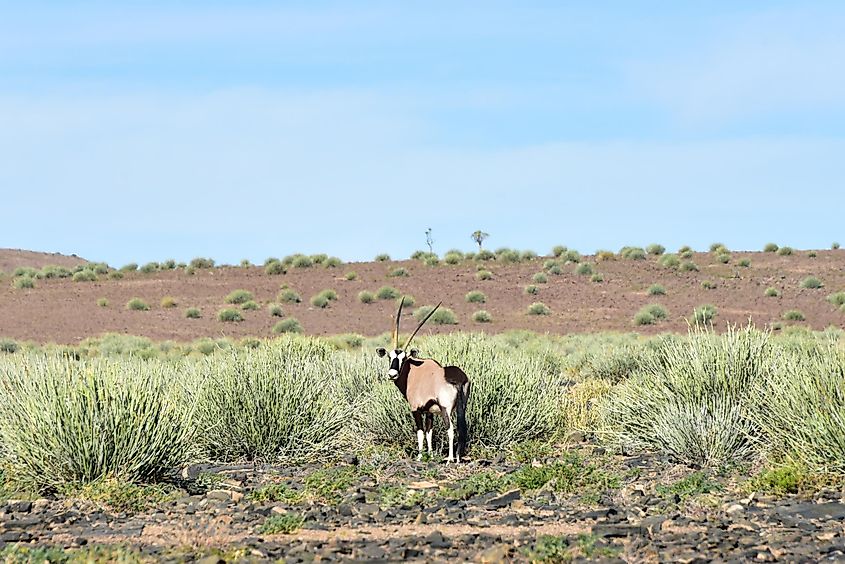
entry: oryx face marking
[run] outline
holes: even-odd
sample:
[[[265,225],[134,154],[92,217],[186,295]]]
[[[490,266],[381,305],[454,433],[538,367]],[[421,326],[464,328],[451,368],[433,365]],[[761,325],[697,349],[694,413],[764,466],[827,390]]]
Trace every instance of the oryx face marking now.
[[[405,351],[401,349],[387,350],[383,348],[379,348],[376,353],[380,356],[387,356],[389,361],[389,366],[387,376],[389,379],[394,380],[398,378],[403,364],[409,355]]]

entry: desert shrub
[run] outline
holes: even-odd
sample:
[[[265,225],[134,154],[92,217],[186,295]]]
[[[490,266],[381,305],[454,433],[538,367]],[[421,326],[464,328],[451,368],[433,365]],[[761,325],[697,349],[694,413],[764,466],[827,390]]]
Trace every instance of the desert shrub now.
[[[35,282],[33,278],[28,276],[15,277],[12,284],[13,288],[18,289],[31,289],[35,288]]]
[[[458,365],[471,377],[472,389],[467,413],[470,449],[478,446],[500,450],[531,440],[553,441],[561,431],[560,401],[563,388],[559,384],[559,375],[540,355],[504,346],[490,336],[460,333],[426,338],[414,342],[429,356],[444,365]],[[362,370],[357,390],[365,390],[364,398],[357,394],[352,435],[356,443],[389,445],[404,449],[414,449],[416,444],[413,428],[409,423],[407,402],[393,386],[376,385],[384,367],[371,354],[367,359],[368,370]],[[435,440],[436,448],[444,448],[444,440]]]
[[[270,275],[281,275],[286,274],[286,266],[281,262],[277,260],[268,263],[265,267],[265,274]]]
[[[474,260],[484,262],[488,261],[495,260],[496,256],[493,252],[486,249],[482,249],[474,255]]]
[[[344,274],[344,279],[348,281],[353,281],[357,279],[358,277],[357,273],[354,271],[349,271]]]
[[[364,290],[358,293],[358,299],[361,303],[368,304],[375,302],[375,294],[369,291]]]
[[[658,284],[653,284],[648,288],[647,293],[650,295],[666,295],[666,290],[662,285]]]
[[[773,253],[778,251],[779,247],[777,244],[771,242],[764,245],[763,250],[764,252]]]
[[[845,302],[845,291],[838,291],[826,297],[827,301],[837,307],[841,307]]]
[[[789,310],[782,313],[782,318],[787,321],[804,321],[805,317],[803,313],[799,310]]]
[[[591,264],[587,263],[580,263],[575,269],[575,273],[579,275],[589,275],[593,274],[593,268]]]
[[[515,264],[520,262],[520,256],[519,252],[511,249],[500,249],[496,251],[496,260],[504,264]]]
[[[716,256],[716,260],[721,263],[723,264],[727,264],[729,263],[731,259],[731,255],[727,253],[721,253]]]
[[[322,292],[311,297],[310,302],[312,306],[320,308],[326,308],[328,305],[330,300]]]
[[[73,274],[72,280],[75,282],[90,282],[97,281],[97,274],[92,270],[86,269],[77,272]]]
[[[700,325],[705,325],[710,324],[717,314],[718,312],[717,308],[710,304],[704,304],[694,309],[692,317],[692,323]]]
[[[268,312],[271,317],[283,317],[284,315],[283,309],[281,305],[276,303],[268,304]]]
[[[336,291],[332,289],[325,289],[320,292],[321,295],[325,296],[328,300],[332,301],[336,301],[338,298]]]
[[[439,325],[451,325],[459,323],[455,314],[450,308],[439,307],[429,320],[429,322]],[[435,307],[426,305],[415,309],[413,313],[414,318],[420,321]]]
[[[807,257],[810,258],[817,258],[817,254],[816,251],[810,251],[807,253]]]
[[[666,319],[668,315],[667,311],[662,305],[658,304],[650,304],[643,307],[642,310],[646,311],[652,315],[656,319]]]
[[[700,285],[702,289],[711,290],[716,288],[717,286],[715,282],[708,280],[703,280]]]
[[[332,363],[331,349],[328,344],[311,339],[295,338],[281,338],[271,344],[255,350],[232,350],[223,361],[219,356],[198,362],[196,368],[203,384],[197,400],[197,422],[203,432],[198,436],[199,446],[207,458],[219,460],[255,459],[297,461],[328,454],[337,448],[339,432],[350,416],[349,407],[346,402],[338,401],[345,366],[341,362]]]
[[[218,320],[222,322],[240,322],[244,319],[242,315],[238,310],[231,308],[224,308],[218,311],[217,316]]]
[[[539,288],[535,285],[529,285],[524,288],[524,293],[530,295],[535,295],[539,293]]]
[[[245,302],[241,305],[241,309],[245,311],[254,311],[260,309],[260,305],[256,302],[254,300],[250,300],[246,302]]]
[[[336,268],[342,265],[343,263],[341,259],[335,256],[331,256],[326,259],[323,263],[324,267],[329,268]]]
[[[312,258],[308,256],[304,255],[295,255],[291,260],[291,265],[295,268],[309,268],[313,266],[314,262]]]
[[[190,261],[189,266],[195,269],[209,269],[215,267],[215,262],[212,258],[196,257]]]
[[[381,300],[390,299],[395,299],[400,296],[400,292],[396,288],[389,286],[381,286],[376,292],[376,297]]]
[[[699,271],[699,267],[695,262],[689,261],[684,261],[680,266],[680,270],[686,272]]]
[[[556,264],[550,266],[547,270],[548,273],[554,275],[560,275],[562,274],[562,270],[560,266]]]
[[[492,316],[485,310],[479,310],[474,312],[472,316],[472,321],[479,323],[488,323],[492,321]]]
[[[803,279],[800,283],[800,287],[807,289],[818,289],[824,286],[823,282],[818,278],[814,276],[810,276]]]
[[[35,278],[38,276],[38,272],[35,268],[29,267],[17,267],[13,272],[13,277],[24,277]]]
[[[544,284],[548,282],[548,279],[545,273],[541,272],[537,272],[539,273],[535,273],[532,277],[532,281],[537,284]]]
[[[710,252],[715,255],[724,254],[729,253],[729,249],[724,244],[720,243],[712,243],[709,248]]]
[[[97,262],[95,263],[89,263],[85,265],[84,269],[93,271],[96,275],[107,275],[111,269],[110,268],[107,263],[101,262]]]
[[[432,254],[424,259],[423,262],[426,266],[433,267],[439,265],[440,261],[438,257],[437,256]]]
[[[391,260],[390,256],[389,255],[385,253],[381,253],[381,254],[376,255],[374,259],[375,262],[386,262]]]
[[[249,301],[254,300],[254,296],[252,292],[243,289],[240,289],[230,292],[225,299],[225,303],[239,305]]]
[[[314,254],[309,257],[313,264],[323,265],[329,258],[327,254],[323,253],[317,253],[319,254]]]
[[[765,290],[764,295],[767,297],[778,297],[781,295],[779,290],[773,287],[769,287]]]
[[[298,320],[292,317],[288,317],[278,322],[273,326],[272,331],[274,334],[297,333],[301,333],[303,330]]]
[[[125,265],[120,268],[120,271],[125,272],[133,272],[138,270],[138,264],[133,262]]]
[[[548,315],[552,312],[546,305],[541,302],[535,302],[529,306],[527,311],[529,315]]]
[[[460,263],[464,258],[463,253],[459,252],[451,251],[445,254],[443,258],[443,262],[450,265],[456,265]]]
[[[596,273],[591,276],[591,282],[598,283],[603,282],[604,278],[602,274],[600,273]]]
[[[158,262],[148,262],[139,268],[139,271],[145,274],[149,274],[160,270],[160,266]]]
[[[639,310],[635,315],[633,319],[634,325],[640,326],[645,325],[650,325],[654,323],[655,319],[653,315],[647,311],[643,310]]]
[[[277,257],[273,256],[269,256],[264,260],[263,265],[265,267],[273,263],[278,262],[283,262]]]
[[[788,256],[792,255],[794,251],[791,247],[786,246],[782,247],[781,247],[777,250],[777,254],[780,256]]]
[[[58,279],[70,277],[72,275],[70,270],[66,268],[59,266],[51,265],[47,265],[42,268],[38,275],[39,278],[50,279]]]
[[[387,277],[408,277],[409,275],[408,270],[403,267],[395,268],[388,272]]]
[[[302,301],[300,295],[295,291],[289,288],[286,288],[281,290],[277,296],[277,301],[283,303],[299,303]]]
[[[185,310],[185,317],[189,319],[197,319],[201,318],[201,312],[199,308],[194,307],[190,307]]]
[[[408,257],[412,260],[420,260],[420,261],[424,260],[432,254],[427,251],[421,250],[416,250]]]
[[[679,258],[686,260],[690,259],[693,257],[694,253],[691,249],[687,251],[679,252],[678,254]]]
[[[665,247],[659,244],[651,244],[646,247],[647,253],[653,255],[661,255],[665,253]]]
[[[148,311],[150,308],[146,302],[139,298],[136,297],[131,299],[127,302],[126,307],[128,310],[139,311]]]
[[[12,354],[16,352],[20,349],[19,345],[15,340],[7,338],[0,338],[0,352],[8,354]]]
[[[676,269],[680,266],[680,260],[677,255],[671,254],[667,254],[662,256],[658,260],[659,264],[665,268]]]
[[[109,300],[106,298],[99,298],[97,301],[97,305],[100,307],[108,307],[109,305]]]
[[[678,254],[690,252],[693,252],[693,249],[688,245],[683,245],[677,250]]]
[[[744,258],[737,261],[737,265],[744,268],[747,268],[751,266],[751,263],[750,259]]]
[[[523,250],[520,254],[520,260],[522,261],[526,261],[536,259],[538,256],[536,252],[532,250]]]
[[[664,307],[658,304],[650,304],[642,307],[634,316],[634,325],[649,325],[653,324],[658,320],[665,319],[668,314]]]
[[[118,271],[113,271],[109,273],[108,278],[112,280],[120,280],[124,278],[124,274],[122,271],[116,270]]]
[[[759,427],[748,417],[748,402],[753,386],[769,376],[770,345],[766,334],[750,328],[743,330],[731,330],[720,336],[701,330],[694,331],[687,340],[666,340],[659,355],[644,358],[639,370],[627,380],[614,387],[600,406],[608,438],[627,449],[653,449],[667,453],[688,464],[713,465],[749,459],[755,452]]]
[[[34,355],[18,360],[0,360],[4,364],[0,372],[0,428],[6,461],[17,478],[40,489],[59,488],[68,484],[81,484],[112,477],[128,481],[146,481],[161,478],[185,461],[193,430],[191,403],[185,400],[186,389],[173,364],[132,358],[76,360],[50,355]]]
[[[553,247],[551,252],[552,256],[556,257],[560,257],[564,255],[568,250],[569,249],[565,246],[561,245],[557,245]]]
[[[756,380],[751,397],[759,398],[759,404],[753,413],[755,422],[761,427],[768,444],[769,457],[791,459],[814,472],[845,472],[845,427],[842,423],[842,417],[845,412],[845,396],[842,392],[842,383],[845,379],[845,358],[841,349],[829,342],[813,348],[800,347],[776,356],[769,378]]]
[[[177,306],[178,304],[177,300],[171,296],[166,296],[161,299],[160,304],[161,308],[172,308]]]
[[[634,247],[626,246],[620,250],[619,254],[623,259],[634,260],[643,260],[646,258],[646,254],[645,250],[639,247]]]
[[[478,270],[480,271],[476,272],[475,278],[480,281],[491,280],[492,280],[493,276],[491,272],[488,270]]]
[[[612,251],[606,250],[597,250],[595,254],[595,261],[598,262],[612,261],[616,259],[616,255]]]
[[[549,259],[544,261],[543,268],[544,270],[548,270],[548,269],[558,265],[558,261],[553,259]]]
[[[469,291],[465,296],[465,301],[468,303],[486,303],[486,296],[483,292],[479,291]]]
[[[254,266],[250,260],[248,259],[242,259],[238,265],[242,268],[249,268]],[[275,261],[278,262],[278,261],[279,260]]]
[[[833,242],[831,245],[831,250],[836,250],[840,248],[840,244],[837,242]]]

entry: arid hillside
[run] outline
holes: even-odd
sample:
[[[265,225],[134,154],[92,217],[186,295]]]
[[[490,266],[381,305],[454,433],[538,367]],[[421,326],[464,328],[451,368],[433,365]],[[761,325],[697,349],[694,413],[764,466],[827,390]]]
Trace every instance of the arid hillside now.
[[[796,324],[818,329],[845,326],[845,314],[829,296],[845,289],[845,250],[795,251],[789,255],[770,252],[697,253],[677,261],[650,254],[639,260],[609,254],[582,257],[580,262],[567,262],[566,256],[533,258],[506,264],[499,260],[463,260],[456,264],[425,265],[421,260],[352,263],[335,266],[286,267],[286,273],[271,275],[261,266],[158,270],[148,273],[133,271],[120,275],[99,274],[96,281],[35,277],[33,289],[18,288],[7,267],[0,281],[0,337],[39,342],[73,343],[108,331],[181,341],[204,337],[271,336],[274,325],[283,318],[296,317],[305,333],[318,335],[352,333],[370,336],[389,331],[397,300],[376,298],[370,303],[361,303],[360,294],[388,286],[414,298],[416,306],[407,308],[403,329],[413,325],[413,309],[440,301],[455,314],[456,324],[428,324],[426,332],[473,330],[496,332],[519,329],[553,333],[612,331],[685,332],[694,309],[707,303],[715,306],[714,326],[724,328],[727,323],[745,324],[750,318],[759,326],[774,325],[775,329]],[[258,309],[248,310],[226,303],[227,294],[240,289],[251,292]],[[36,265],[80,263],[82,259],[32,253]],[[650,321],[646,315],[635,318],[642,307],[659,303],[667,315]],[[311,298],[324,290],[335,290],[337,297],[324,308],[312,305]],[[226,306],[239,310],[244,321],[222,322],[217,313]],[[286,286],[302,297],[299,303],[284,302],[278,294]],[[129,310],[126,303],[138,297],[150,307],[145,311]],[[546,305],[548,315],[532,315],[527,312],[535,301]],[[490,322],[475,321],[472,315],[481,309],[489,313]],[[186,318],[186,308],[199,308],[200,318]],[[483,293],[471,304],[466,295],[474,290]],[[479,269],[489,270],[490,279],[480,280]],[[651,293],[649,289],[657,283],[666,293]],[[278,303],[282,310],[271,316],[270,305]],[[15,260],[21,261],[30,254],[17,251]],[[404,269],[406,275],[390,276],[397,269]],[[528,285],[536,286],[536,294],[525,292]]]
[[[0,272],[11,273],[18,267],[30,267],[40,269],[48,265],[60,266],[70,268],[85,264],[89,261],[77,256],[69,256],[58,253],[50,253],[38,252],[16,249],[0,249]]]

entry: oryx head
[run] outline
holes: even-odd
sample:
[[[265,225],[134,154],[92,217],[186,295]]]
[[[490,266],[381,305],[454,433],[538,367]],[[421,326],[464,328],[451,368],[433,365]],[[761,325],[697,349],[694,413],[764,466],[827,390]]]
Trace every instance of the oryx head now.
[[[426,322],[440,306],[442,302],[430,311],[420,323],[401,348],[399,346],[399,331],[401,314],[404,303],[404,295],[397,310],[393,332],[392,349],[388,350],[382,347],[376,349],[377,354],[381,357],[387,356],[390,363],[387,375],[389,379],[394,380],[398,377],[403,365],[409,358],[417,356],[417,349],[407,349],[413,338]]]

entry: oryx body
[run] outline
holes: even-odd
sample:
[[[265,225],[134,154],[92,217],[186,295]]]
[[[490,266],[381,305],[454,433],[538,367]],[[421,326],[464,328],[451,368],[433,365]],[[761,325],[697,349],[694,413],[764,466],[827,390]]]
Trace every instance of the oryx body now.
[[[458,461],[465,450],[467,437],[466,409],[470,391],[470,382],[464,371],[455,366],[442,366],[435,360],[417,358],[415,350],[406,351],[413,337],[432,314],[434,310],[421,322],[402,349],[398,348],[398,332],[402,303],[400,303],[394,334],[394,349],[389,351],[382,348],[376,349],[379,356],[388,356],[390,363],[388,375],[409,403],[417,431],[419,459],[423,452],[423,440],[425,436],[429,453],[432,453],[432,435],[434,415],[439,413],[446,427],[449,444],[448,461]],[[458,445],[455,451],[454,438],[456,425],[458,432]]]

